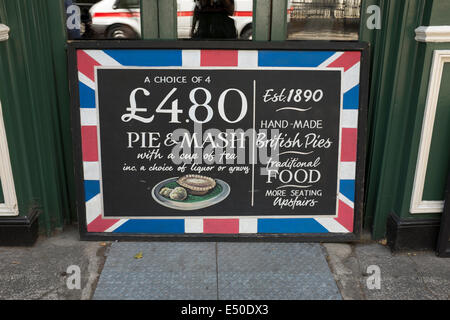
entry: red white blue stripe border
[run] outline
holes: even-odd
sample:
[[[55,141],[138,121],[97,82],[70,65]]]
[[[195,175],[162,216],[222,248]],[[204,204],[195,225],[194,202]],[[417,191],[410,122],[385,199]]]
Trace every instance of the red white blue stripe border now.
[[[167,234],[234,234],[279,233],[304,234],[353,233],[355,190],[360,81],[360,70],[361,52],[357,51],[336,52],[332,51],[231,50],[132,50],[113,49],[109,50],[77,50],[82,149],[87,232],[96,232]],[[102,218],[102,198],[100,187],[101,182],[98,131],[98,120],[95,93],[95,66],[115,67],[119,66],[136,67],[224,67],[245,68],[283,67],[324,69],[329,68],[342,68],[343,72],[342,84],[343,104],[341,119],[338,210],[336,218],[250,218],[246,217],[214,219],[205,217],[183,217],[172,219],[112,219]]]

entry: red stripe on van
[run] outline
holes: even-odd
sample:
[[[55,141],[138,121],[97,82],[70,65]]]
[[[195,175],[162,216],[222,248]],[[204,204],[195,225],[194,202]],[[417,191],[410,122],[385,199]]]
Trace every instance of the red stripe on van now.
[[[93,18],[107,18],[120,17],[125,18],[140,17],[140,12],[96,12],[98,13],[94,13]],[[233,15],[237,17],[250,17],[253,15],[252,11],[235,11]],[[178,17],[186,17],[193,16],[193,11],[178,11],[177,14]]]
[[[235,11],[233,15],[239,17],[251,17],[253,16],[253,12],[251,11]]]
[[[96,18],[105,17],[109,18],[116,17],[122,17],[127,18],[136,17],[140,17],[140,12],[97,12],[99,13],[94,13],[93,17]]]

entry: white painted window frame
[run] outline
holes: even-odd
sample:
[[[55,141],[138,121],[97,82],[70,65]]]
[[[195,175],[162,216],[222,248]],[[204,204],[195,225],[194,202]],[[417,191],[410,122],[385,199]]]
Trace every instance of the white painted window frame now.
[[[4,125],[2,109],[1,102],[0,103],[0,181],[3,193],[4,198],[4,202],[0,204],[0,216],[16,216],[19,214],[18,209],[17,198],[16,194],[15,187],[11,165],[8,145],[6,137],[6,133]],[[0,41],[4,41],[8,40],[9,36],[9,29],[5,24],[0,24]]]
[[[444,208],[444,201],[429,201],[423,200],[423,194],[426,176],[430,150],[432,139],[436,113],[441,85],[442,77],[445,63],[450,63],[450,50],[435,50],[434,53],[429,85],[422,128],[420,143],[417,162],[410,208],[410,212],[413,214],[438,213],[442,213]],[[450,42],[450,35],[448,39]]]
[[[415,30],[416,35],[415,39],[419,42],[424,42],[441,43],[450,42],[450,26],[421,26]]]
[[[0,24],[0,41],[4,41],[8,40],[9,36],[9,27],[3,24]]]
[[[0,101],[0,178],[4,199],[4,203],[0,203],[0,216],[16,216],[19,214],[14,182],[10,159],[9,152],[3,118],[2,107]]]

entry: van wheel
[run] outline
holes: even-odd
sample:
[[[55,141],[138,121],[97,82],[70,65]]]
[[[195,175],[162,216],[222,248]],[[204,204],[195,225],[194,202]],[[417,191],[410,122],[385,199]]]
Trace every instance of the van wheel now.
[[[115,39],[136,39],[137,35],[135,31],[130,27],[125,25],[113,25],[107,29],[106,34],[105,33],[106,38]]]
[[[242,32],[240,38],[240,39],[245,40],[252,40],[253,32],[251,25],[250,27],[246,27]]]

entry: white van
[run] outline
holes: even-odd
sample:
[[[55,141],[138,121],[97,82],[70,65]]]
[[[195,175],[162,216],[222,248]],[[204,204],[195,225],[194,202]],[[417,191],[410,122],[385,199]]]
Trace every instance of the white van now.
[[[91,29],[95,32],[103,35],[107,38],[137,38],[141,36],[140,13],[140,0],[103,0],[92,6],[89,12],[92,20]],[[252,12],[253,0],[235,0],[235,12],[232,18],[235,20],[235,25],[240,39],[250,39],[252,35]],[[195,4],[194,0],[177,0],[177,14],[178,38],[189,38],[190,34]]]

